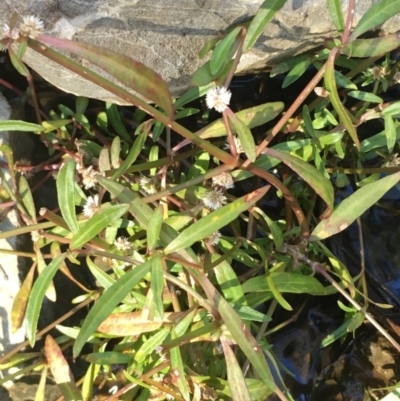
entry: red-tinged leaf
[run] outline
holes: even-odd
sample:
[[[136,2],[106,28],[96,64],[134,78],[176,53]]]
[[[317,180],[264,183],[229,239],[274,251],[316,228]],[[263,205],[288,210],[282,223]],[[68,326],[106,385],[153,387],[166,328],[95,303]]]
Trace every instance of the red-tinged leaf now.
[[[350,57],[357,57],[361,58],[374,57],[378,56],[383,55],[399,47],[400,45],[400,33],[396,33],[381,37],[369,39],[359,39],[354,41],[347,44],[341,49],[341,53],[342,53]]]
[[[59,346],[55,340],[49,335],[47,335],[44,348],[46,359],[52,374],[55,381],[58,385],[64,396],[66,400],[72,401],[73,400],[81,400],[82,396],[80,392],[76,386],[71,372],[68,364]]]
[[[265,195],[269,189],[269,187],[264,187],[250,193],[240,198],[229,204],[218,209],[199,220],[184,230],[170,243],[166,247],[164,251],[166,254],[180,250],[189,247],[194,243],[207,237],[214,233],[234,220],[242,213],[247,210]]]
[[[26,309],[32,286],[35,270],[35,265],[33,265],[29,271],[29,272],[25,278],[21,287],[17,294],[12,307],[11,315],[12,329],[12,333],[15,333],[21,326],[25,317]]]
[[[326,68],[324,78],[326,88],[329,92],[329,98],[334,108],[338,114],[342,122],[345,126],[348,132],[356,145],[357,149],[360,149],[360,143],[355,129],[348,113],[341,101],[338,93],[335,78],[335,74],[334,63],[335,59],[334,54],[331,54],[328,59],[326,64]],[[334,48],[333,52],[336,52]]]
[[[332,214],[334,203],[334,189],[329,179],[328,179],[314,167],[295,156],[270,148],[266,148],[264,153],[277,159],[284,163],[301,177],[306,182],[311,186],[314,190],[325,202],[328,206],[328,215]]]
[[[388,191],[400,181],[400,172],[398,172],[374,182],[366,185],[359,189],[339,204],[330,217],[321,221],[315,228],[310,237],[310,241],[322,240],[338,233],[344,230],[374,204]]]
[[[98,46],[85,43],[41,35],[39,35],[38,40],[43,43],[71,52],[81,57],[98,66],[128,87],[134,90],[147,99],[152,101],[164,109],[171,120],[174,120],[174,108],[172,98],[167,84],[158,73],[136,60],[128,56],[120,54],[112,50]]]
[[[227,376],[230,390],[233,401],[251,401],[251,396],[243,375],[241,368],[237,360],[235,355],[227,341],[223,336],[220,339],[223,349],[225,357],[227,370]]]
[[[184,312],[166,312],[162,319],[158,318],[154,318],[153,320],[143,319],[141,312],[123,312],[112,314],[103,321],[98,327],[97,331],[110,335],[116,335],[121,337],[138,335],[156,330],[165,324],[170,324],[175,323],[181,319],[185,314]]]

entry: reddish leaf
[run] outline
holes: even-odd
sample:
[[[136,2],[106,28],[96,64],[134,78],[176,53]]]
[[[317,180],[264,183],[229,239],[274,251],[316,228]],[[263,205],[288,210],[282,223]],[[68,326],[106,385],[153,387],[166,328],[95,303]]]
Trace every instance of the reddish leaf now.
[[[158,73],[136,60],[130,57],[102,47],[81,42],[72,41],[48,36],[44,35],[40,35],[37,39],[41,42],[73,53],[83,58],[100,67],[128,87],[134,90],[147,99],[152,101],[163,108],[172,121],[174,118],[174,109],[171,95],[167,84]]]

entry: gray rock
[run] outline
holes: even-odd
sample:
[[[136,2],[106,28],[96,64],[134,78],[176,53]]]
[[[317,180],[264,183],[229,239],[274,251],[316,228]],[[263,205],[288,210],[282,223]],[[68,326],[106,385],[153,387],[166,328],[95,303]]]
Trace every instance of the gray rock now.
[[[21,327],[16,333],[12,333],[11,326],[11,311],[14,300],[21,286],[20,277],[21,270],[24,270],[24,261],[14,255],[0,252],[0,292],[1,296],[0,315],[0,356],[4,355],[18,344],[22,343],[25,339],[25,326]],[[4,214],[6,215],[1,215],[0,224],[0,232],[4,232],[15,229],[20,226],[17,212],[14,208]],[[0,239],[0,249],[10,250],[10,251],[19,249],[21,245],[21,237],[14,236],[4,239]],[[10,119],[11,113],[11,108],[0,92],[0,121]],[[10,145],[10,132],[0,132],[0,143]],[[8,169],[2,169],[7,181],[10,178]],[[5,164],[6,160],[0,152],[0,162]],[[0,376],[8,374],[4,371],[0,372]],[[4,396],[2,399],[7,400]]]
[[[0,3],[0,24],[8,23],[14,11],[23,16],[33,14],[43,19],[48,34],[91,43],[107,47],[131,56],[159,72],[168,83],[174,95],[178,95],[189,87],[191,74],[204,62],[198,59],[197,54],[205,42],[232,24],[249,20],[264,0],[115,0],[111,2],[107,0],[7,0]],[[253,50],[243,56],[238,71],[242,73],[257,72],[281,60],[321,45],[324,38],[331,36],[335,32],[328,10],[326,0],[288,0],[284,7],[266,29]],[[32,51],[28,51],[24,61],[57,87],[74,94],[122,103],[120,99],[106,91],[61,68]],[[357,0],[356,23],[365,12],[377,0]],[[384,24],[383,29],[387,34],[398,30],[400,17],[396,16]],[[86,61],[81,61],[82,65],[88,65]],[[342,0],[343,5],[347,5],[347,1]]]

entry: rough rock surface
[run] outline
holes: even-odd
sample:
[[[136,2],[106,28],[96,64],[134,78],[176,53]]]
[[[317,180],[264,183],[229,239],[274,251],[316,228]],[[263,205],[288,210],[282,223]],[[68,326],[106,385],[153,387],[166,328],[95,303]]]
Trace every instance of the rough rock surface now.
[[[10,320],[11,311],[14,299],[20,288],[20,281],[19,277],[20,269],[18,257],[11,254],[0,253],[0,292],[1,296],[0,317],[0,356],[4,355],[16,345],[24,341],[25,331],[23,327],[15,333],[11,333]],[[0,232],[8,231],[17,228],[19,224],[17,213],[15,210],[11,210],[5,216],[1,216],[0,223]],[[6,120],[10,118],[11,114],[11,108],[0,92],[0,120]],[[16,237],[11,237],[4,239],[0,239],[0,249],[14,250],[18,248],[18,243],[19,239]],[[0,132],[0,143],[10,145],[10,134],[7,132]],[[8,179],[9,175],[7,170],[3,169],[4,176]],[[0,154],[0,162],[5,163],[6,159]]]
[[[71,0],[2,0],[0,4],[0,24],[8,23],[14,11],[22,16],[33,14],[43,19],[48,34],[87,42],[107,47],[132,56],[158,71],[169,84],[173,94],[178,95],[190,85],[190,76],[203,62],[197,58],[197,53],[205,42],[232,24],[248,20],[254,15],[263,0]],[[287,0],[284,7],[266,29],[253,50],[244,56],[239,67],[240,72],[254,72],[285,58],[305,51],[321,44],[324,38],[328,37],[335,32],[330,19],[326,0]],[[58,66],[32,52],[28,52],[25,61],[52,83],[66,91],[85,96],[116,101],[113,95],[63,70]],[[357,0],[356,23],[365,12],[377,0]],[[398,16],[385,23],[383,27],[386,33],[398,31],[400,17]],[[346,11],[347,0],[341,0]]]

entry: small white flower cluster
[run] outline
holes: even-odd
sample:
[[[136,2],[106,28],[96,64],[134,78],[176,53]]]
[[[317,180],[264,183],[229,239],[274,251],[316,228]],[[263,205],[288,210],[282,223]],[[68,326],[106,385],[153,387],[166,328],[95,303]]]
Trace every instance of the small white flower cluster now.
[[[151,195],[157,193],[157,189],[155,184],[152,179],[149,178],[143,175],[141,175],[141,177],[139,181],[140,189],[141,189],[149,195]]]
[[[132,247],[132,245],[126,237],[120,236],[122,237],[118,237],[114,242],[115,247],[120,251],[127,251],[131,249]]]
[[[28,37],[34,39],[43,31],[44,25],[42,20],[36,17],[31,15],[32,16],[27,16],[23,17],[23,21],[18,28],[11,27],[6,23],[3,28],[3,38],[9,38],[7,39],[17,40],[20,36],[24,37]]]
[[[85,216],[90,218],[100,210],[99,197],[98,193],[97,195],[92,196],[88,196],[88,197],[85,204],[83,208],[83,213]]]
[[[207,108],[211,109],[213,108],[217,111],[221,113],[226,110],[229,105],[232,93],[224,87],[218,87],[218,86],[211,89],[207,92],[206,99]]]

